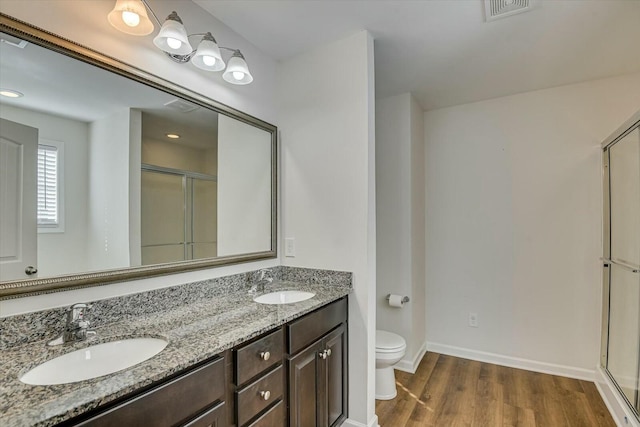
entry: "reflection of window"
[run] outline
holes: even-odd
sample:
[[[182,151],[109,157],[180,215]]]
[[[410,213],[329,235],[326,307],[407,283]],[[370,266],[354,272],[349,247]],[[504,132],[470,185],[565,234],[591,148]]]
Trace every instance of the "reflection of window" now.
[[[38,146],[37,189],[37,220],[39,232],[60,232],[64,231],[62,190],[61,192],[62,184],[61,180],[62,174],[62,169],[63,147],[62,143],[53,141],[42,141]]]

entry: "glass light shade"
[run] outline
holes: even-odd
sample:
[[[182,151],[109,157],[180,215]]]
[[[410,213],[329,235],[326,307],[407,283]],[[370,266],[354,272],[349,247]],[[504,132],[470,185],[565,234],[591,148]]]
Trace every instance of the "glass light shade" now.
[[[153,43],[160,49],[168,53],[176,55],[187,55],[191,53],[193,49],[188,40],[187,34],[183,24],[176,12],[172,12],[167,18],[163,24],[157,36],[154,38]]]
[[[195,54],[191,61],[196,67],[206,71],[222,71],[225,67],[225,63],[220,52],[220,50],[216,42],[211,33],[207,33],[203,38],[199,45]]]
[[[231,84],[244,85],[251,83],[253,78],[249,71],[247,64],[242,55],[239,51],[236,51],[230,59],[223,75],[223,79]]]
[[[113,10],[108,15],[108,21],[112,26],[122,32],[132,35],[144,36],[153,32],[154,28],[153,22],[149,18],[145,7],[141,0],[117,0]]]

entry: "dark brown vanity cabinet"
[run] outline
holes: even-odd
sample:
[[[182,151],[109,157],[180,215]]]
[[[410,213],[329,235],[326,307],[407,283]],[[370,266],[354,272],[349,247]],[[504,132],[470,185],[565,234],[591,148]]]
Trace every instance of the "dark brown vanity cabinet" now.
[[[129,427],[164,426],[207,427],[227,427],[227,410],[225,402],[226,389],[225,374],[225,356],[216,358],[178,375],[172,379],[166,381],[97,413],[91,413],[82,420],[76,419],[71,421],[68,425],[99,427],[125,426]]]
[[[346,299],[342,299],[287,325],[289,340],[288,372],[289,392],[289,427],[305,427],[309,426],[330,427],[340,425],[347,416],[347,312]]]

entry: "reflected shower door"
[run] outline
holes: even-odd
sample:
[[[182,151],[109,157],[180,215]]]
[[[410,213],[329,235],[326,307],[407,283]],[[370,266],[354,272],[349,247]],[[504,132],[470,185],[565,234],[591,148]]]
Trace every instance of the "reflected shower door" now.
[[[192,213],[192,237],[191,241],[192,255],[192,259],[197,259],[217,257],[217,181],[198,178],[192,178],[191,183],[192,195],[191,199]]]
[[[605,239],[605,257],[611,259],[608,263],[608,331],[606,362],[606,369],[637,414],[640,409],[639,385],[640,381],[640,131],[637,127],[605,150],[605,169],[608,161],[608,194],[604,202],[608,203],[608,224],[605,223],[605,232],[608,232],[609,239]],[[607,214],[605,210],[605,222]]]
[[[184,177],[180,175],[148,170],[143,170],[141,177],[141,227],[142,265],[146,265],[185,260],[185,199],[186,187]]]

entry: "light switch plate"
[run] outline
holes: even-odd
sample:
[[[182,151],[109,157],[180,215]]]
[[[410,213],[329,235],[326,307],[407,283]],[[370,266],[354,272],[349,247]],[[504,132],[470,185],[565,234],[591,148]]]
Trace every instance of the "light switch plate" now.
[[[295,248],[295,238],[285,238],[285,256],[288,257],[295,257],[296,253]]]

